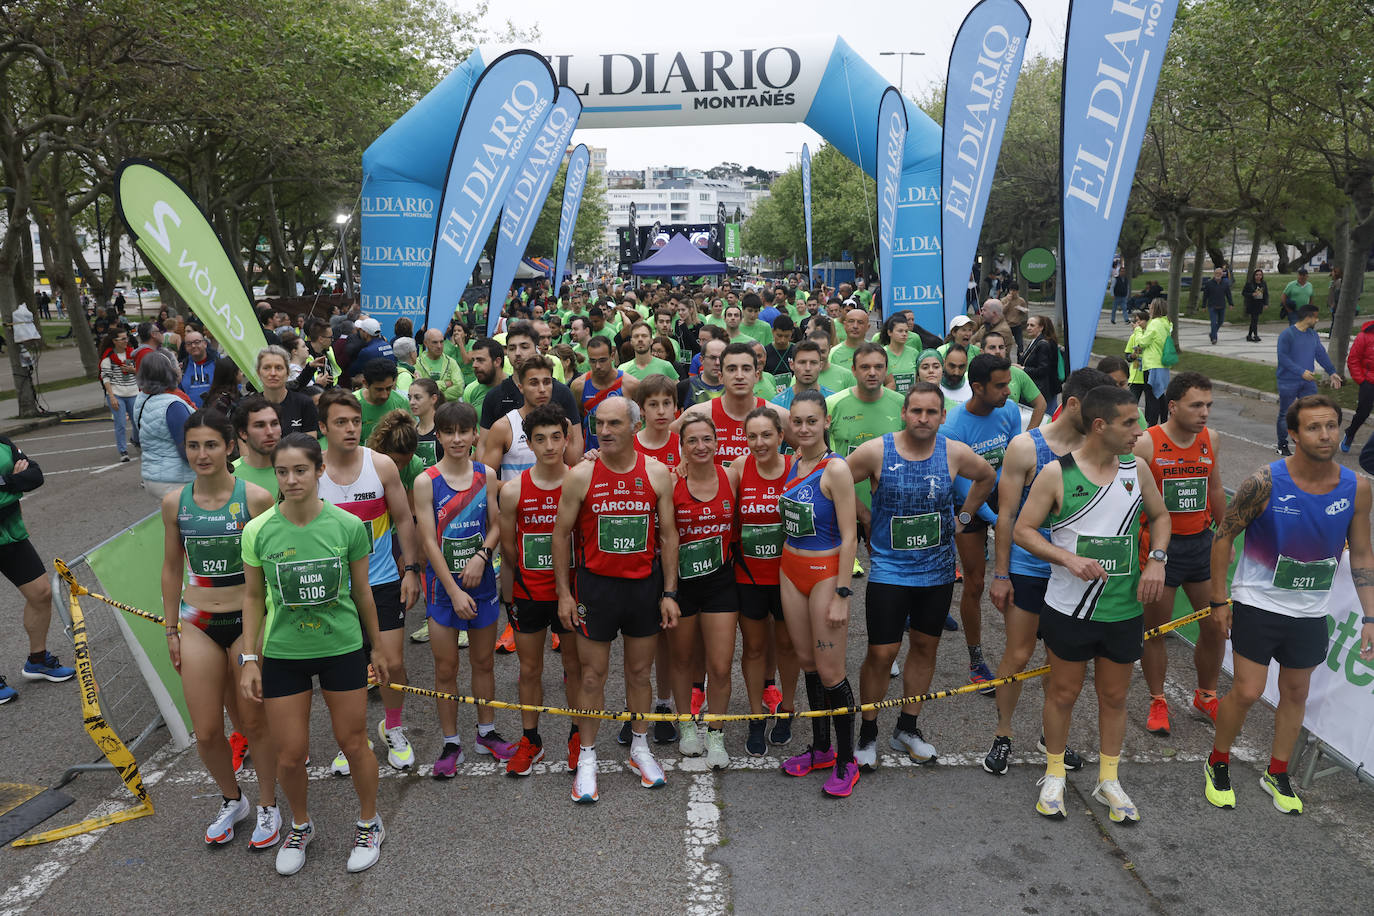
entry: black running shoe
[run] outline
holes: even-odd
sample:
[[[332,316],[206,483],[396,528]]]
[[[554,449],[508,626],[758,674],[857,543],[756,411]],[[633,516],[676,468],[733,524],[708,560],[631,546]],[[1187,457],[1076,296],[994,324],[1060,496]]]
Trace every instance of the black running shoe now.
[[[1011,738],[1004,736],[996,736],[992,747],[982,762],[982,767],[986,772],[996,775],[1004,775],[1009,765],[1009,757],[1011,749]]]
[[[1066,771],[1076,771],[1082,768],[1084,764],[1083,758],[1075,750],[1070,747],[1066,747],[1064,754],[1064,763]],[[1042,734],[1037,743],[1037,749],[1042,753],[1046,753],[1045,741]]]
[[[627,720],[623,723],[618,735],[617,740],[618,744],[623,745],[629,745],[632,738],[632,733],[631,722]]]
[[[790,715],[784,715],[774,720],[774,724],[768,739],[769,743],[775,746],[783,746],[789,744],[792,739],[792,729],[793,721]]]
[[[653,739],[655,743],[660,744],[675,743],[680,738],[676,723],[669,721],[654,721],[653,726]],[[659,704],[654,707],[654,712],[661,714],[670,714],[674,711],[668,704]]]

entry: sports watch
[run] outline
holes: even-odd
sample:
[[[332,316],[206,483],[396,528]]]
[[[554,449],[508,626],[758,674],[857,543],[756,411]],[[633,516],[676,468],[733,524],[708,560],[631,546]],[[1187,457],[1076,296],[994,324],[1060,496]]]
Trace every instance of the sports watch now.
[[[972,520],[971,514],[966,511],[960,511],[956,517],[959,524],[965,526],[969,525]]]
[[[255,654],[244,654],[242,653],[238,655],[238,663],[240,667],[244,666],[247,662],[252,661],[256,662],[259,661],[259,656]]]
[[[840,586],[835,589],[836,595],[842,598],[849,598],[853,595],[852,589],[846,586]]]
[[[1148,555],[1149,559],[1158,561],[1167,566],[1168,556],[1164,550],[1156,548],[1150,551]]]

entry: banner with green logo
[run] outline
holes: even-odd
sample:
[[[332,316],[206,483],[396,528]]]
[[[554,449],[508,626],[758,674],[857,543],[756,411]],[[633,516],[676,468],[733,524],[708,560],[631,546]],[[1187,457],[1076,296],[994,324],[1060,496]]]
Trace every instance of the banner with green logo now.
[[[257,352],[268,343],[227,250],[196,203],[176,180],[148,161],[124,160],[116,175],[116,206],[133,240],[146,259],[155,266],[200,319],[222,353],[232,358],[251,385],[262,390],[255,368]]]
[[[725,223],[724,248],[724,254],[725,258],[737,258],[742,256],[740,241],[740,223]]]

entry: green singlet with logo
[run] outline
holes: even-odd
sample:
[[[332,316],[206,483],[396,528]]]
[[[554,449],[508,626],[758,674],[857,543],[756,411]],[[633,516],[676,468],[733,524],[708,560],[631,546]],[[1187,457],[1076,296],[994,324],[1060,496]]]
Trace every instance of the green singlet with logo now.
[[[1061,566],[1053,565],[1045,602],[1048,609],[1079,619],[1112,622],[1127,620],[1144,614],[1136,594],[1140,577],[1139,536],[1142,501],[1135,457],[1121,455],[1114,479],[1105,487],[1099,487],[1081,470],[1072,453],[1057,459],[1062,471],[1063,491],[1060,509],[1046,517],[1053,545],[1100,562],[1108,578],[1083,581]]]
[[[860,399],[851,388],[840,391],[826,399],[827,409],[831,419],[830,434],[832,450],[839,456],[846,457],[865,442],[902,429],[901,413],[905,397],[894,390],[883,387],[877,401],[867,402]],[[856,497],[866,505],[871,503],[870,483],[864,481],[856,486]]]

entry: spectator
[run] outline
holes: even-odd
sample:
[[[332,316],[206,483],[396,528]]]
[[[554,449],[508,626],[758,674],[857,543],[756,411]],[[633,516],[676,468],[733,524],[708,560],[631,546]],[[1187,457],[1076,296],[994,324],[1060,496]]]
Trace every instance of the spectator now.
[[[148,353],[163,348],[164,337],[163,330],[154,322],[146,321],[140,323],[137,327],[139,345],[134,351],[134,366],[135,372],[141,364],[142,360]]]
[[[416,374],[416,365],[417,349],[415,340],[408,336],[396,336],[392,344],[392,348],[397,367],[396,389],[399,393],[407,394]]]
[[[1374,319],[1365,324],[1353,340],[1347,357],[1346,364],[1351,380],[1358,384],[1358,401],[1350,424],[1344,436],[1341,446],[1342,452],[1349,452],[1356,434],[1374,406]]]
[[[289,389],[291,359],[285,347],[270,345],[260,349],[256,357],[256,370],[263,387],[262,393],[268,402],[277,407],[282,436],[294,432],[303,432],[314,436],[318,432],[317,413],[312,398],[301,391]],[[292,337],[298,348],[304,344],[293,333]],[[227,417],[233,412],[225,411]]]
[[[193,406],[197,408],[201,407],[214,379],[215,369],[215,357],[211,355],[205,336],[200,330],[188,328],[181,341],[187,353],[180,374],[182,389],[188,396]]]
[[[1129,293],[1129,281],[1127,275],[1128,271],[1121,259],[1115,259],[1113,267],[1113,271],[1111,323],[1115,324],[1118,310],[1121,311],[1123,319],[1128,318],[1127,300]]]
[[[130,461],[126,436],[126,416],[128,421],[129,438],[134,446],[140,446],[140,438],[135,419],[134,404],[139,391],[137,380],[133,348],[129,344],[128,332],[116,328],[101,341],[99,367],[100,379],[114,422],[115,442],[122,462]]]
[[[1210,321],[1209,339],[1214,346],[1218,343],[1218,332],[1225,319],[1225,310],[1233,305],[1229,284],[1225,282],[1223,268],[1214,268],[1212,276],[1203,281],[1201,289],[1202,299],[1208,310]]]
[[[989,298],[981,306],[979,312],[978,329],[974,332],[972,340],[981,346],[986,335],[990,333],[1003,334],[1004,341],[1014,339],[1010,327],[1005,320],[1004,309],[1000,300],[995,298]]]
[[[1029,314],[1027,301],[1020,295],[1019,286],[1016,282],[1010,282],[1007,287],[1007,292],[1002,299],[1004,317],[1010,329],[1015,340],[1018,357],[1023,350],[1023,332]]]
[[[1024,370],[1046,401],[1046,412],[1053,414],[1062,386],[1063,375],[1057,336],[1052,319],[1046,316],[1033,315],[1027,321],[1024,333],[1028,342],[1021,362]]]
[[[1137,310],[1131,314],[1133,329],[1124,349],[1125,359],[1128,364],[1128,387],[1134,396],[1138,405],[1147,388],[1140,355],[1143,349],[1142,341],[1149,319],[1149,313],[1143,310]]]
[[[1280,307],[1282,316],[1286,317],[1291,328],[1297,321],[1297,310],[1310,303],[1314,290],[1313,286],[1308,282],[1308,272],[1304,266],[1298,270],[1297,278],[1286,285],[1281,295]]]
[[[1151,303],[1148,322],[1138,344],[1138,351],[1145,380],[1145,412],[1148,425],[1153,426],[1166,419],[1163,396],[1168,384],[1170,372],[1162,363],[1165,341],[1172,333],[1172,325],[1167,316],[1168,306],[1166,299],[1158,298]]]
[[[1249,330],[1246,338],[1248,342],[1261,342],[1258,332],[1258,323],[1261,316],[1268,303],[1269,293],[1262,269],[1256,269],[1244,286],[1242,292],[1242,297],[1245,302],[1246,313],[1250,320]]]
[[[1343,285],[1343,272],[1340,267],[1333,267],[1330,276],[1330,285],[1328,290],[1327,303],[1331,319],[1331,323],[1328,332],[1328,336],[1334,333],[1334,328],[1337,310]]]
[[[216,360],[212,383],[203,398],[201,408],[217,410],[229,417],[242,396],[242,388],[245,378],[235,362],[229,356]]]
[[[1292,455],[1288,445],[1286,416],[1289,406],[1298,398],[1317,393],[1317,376],[1314,371],[1314,365],[1318,364],[1331,374],[1331,387],[1340,388],[1341,380],[1315,329],[1319,314],[1319,308],[1310,302],[1295,309],[1292,325],[1281,332],[1277,346],[1277,375],[1279,402],[1276,453],[1286,457]],[[1305,271],[1300,271],[1300,277],[1305,280]]]
[[[380,323],[375,318],[362,318],[356,325],[358,334],[362,344],[354,354],[346,373],[347,377],[356,381],[364,372],[366,366],[374,359],[383,358],[396,362],[391,346],[382,335]]]
[[[138,393],[135,409],[142,448],[141,474],[146,492],[159,502],[167,493],[179,489],[194,478],[194,472],[185,458],[184,437],[185,421],[196,408],[184,391],[178,390],[181,375],[174,357],[166,351],[155,351],[144,358],[137,374]]]

